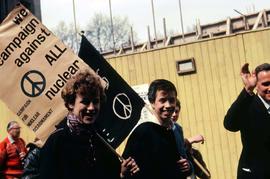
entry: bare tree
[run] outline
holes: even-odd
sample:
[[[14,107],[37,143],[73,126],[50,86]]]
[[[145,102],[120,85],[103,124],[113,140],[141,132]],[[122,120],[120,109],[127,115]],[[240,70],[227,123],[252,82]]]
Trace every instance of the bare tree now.
[[[86,36],[97,49],[102,52],[103,51],[113,50],[114,45],[112,36],[113,38],[111,27],[110,17],[99,13],[100,14],[95,14],[93,18],[91,19],[87,25],[85,30],[85,34]],[[115,46],[116,48],[120,48],[122,44],[126,45],[130,45],[130,29],[131,25],[129,24],[128,19],[127,17],[122,18],[122,17],[115,16],[114,18],[113,16],[113,30],[115,42]],[[133,32],[134,38],[135,42],[137,38],[136,33]]]
[[[61,21],[56,27],[56,28],[52,30],[54,34],[60,38],[63,42],[64,44],[68,46],[76,52],[78,52],[80,40],[80,38],[75,37],[78,35],[75,31],[74,26],[72,23],[68,25],[65,22]]]
[[[89,22],[84,30],[86,36],[97,49],[101,52],[106,51],[113,50],[113,41],[111,27],[110,17],[102,14],[95,14],[93,18]],[[131,45],[130,28],[131,26],[128,21],[128,18],[114,17],[113,20],[113,28],[115,43],[115,47],[119,49],[122,45],[127,46]],[[75,36],[78,35],[75,31],[74,26],[72,23],[68,25],[62,21],[52,30],[54,34],[60,38],[65,44],[71,48],[77,53],[79,49],[80,39]],[[137,36],[136,32],[133,32],[133,38],[136,43],[137,40]]]

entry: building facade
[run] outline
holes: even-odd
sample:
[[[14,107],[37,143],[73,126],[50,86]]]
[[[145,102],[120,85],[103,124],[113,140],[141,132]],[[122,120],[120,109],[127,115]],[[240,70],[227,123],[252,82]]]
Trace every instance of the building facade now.
[[[269,61],[270,57],[270,27],[267,28],[218,37],[205,39],[179,45],[173,45],[162,48],[158,48],[130,54],[125,54],[107,58],[108,61],[112,66],[130,86],[134,86],[147,84],[156,79],[164,78],[173,82],[176,86],[181,105],[180,119],[177,121],[182,125],[185,137],[190,137],[201,133],[206,139],[205,144],[194,144],[194,147],[200,150],[211,173],[212,179],[235,179],[237,170],[238,161],[242,147],[240,139],[240,132],[233,133],[226,130],[223,126],[224,117],[230,106],[243,88],[242,80],[239,74],[241,66],[245,63],[249,63],[252,70],[258,65]],[[192,73],[178,74],[177,64],[187,59],[193,59],[196,67],[196,71]],[[119,154],[123,151],[125,144],[124,142],[118,149]]]

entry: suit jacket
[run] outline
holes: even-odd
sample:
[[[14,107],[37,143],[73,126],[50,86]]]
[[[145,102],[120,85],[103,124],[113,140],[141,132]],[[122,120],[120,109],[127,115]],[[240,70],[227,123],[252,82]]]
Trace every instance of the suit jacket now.
[[[225,117],[224,122],[224,127],[228,130],[234,132],[240,131],[241,135],[241,139],[243,147],[238,166],[238,179],[270,179],[270,171],[269,167],[270,157],[270,116],[268,112],[260,98],[256,95],[251,96],[251,95],[247,93],[245,89],[243,89],[239,96],[229,109]]]

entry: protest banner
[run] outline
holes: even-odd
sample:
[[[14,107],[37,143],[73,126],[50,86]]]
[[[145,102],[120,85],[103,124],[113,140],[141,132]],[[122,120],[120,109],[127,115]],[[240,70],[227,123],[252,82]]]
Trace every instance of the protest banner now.
[[[49,30],[27,9],[20,4],[15,7],[1,24],[0,29],[0,79],[1,83],[0,90],[0,98],[7,106],[14,113],[30,128],[34,131],[39,138],[46,139],[51,132],[55,129],[54,126],[63,119],[67,112],[61,97],[61,91],[69,79],[81,70],[89,69],[94,73],[78,56],[74,54],[72,50],[66,46]]]
[[[106,60],[95,48],[86,38],[83,34],[80,48],[79,53],[79,57],[85,61],[100,77],[106,81],[106,85],[105,92],[107,97],[106,104],[103,105],[101,111],[97,124],[101,130],[100,134],[101,133],[106,140],[112,147],[117,148],[129,134],[132,130],[137,124],[140,118],[142,109],[145,105],[143,100],[129,85]]]

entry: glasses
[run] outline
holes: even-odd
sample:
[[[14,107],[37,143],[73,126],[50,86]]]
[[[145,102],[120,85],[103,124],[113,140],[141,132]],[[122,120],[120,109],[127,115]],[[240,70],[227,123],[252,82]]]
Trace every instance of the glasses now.
[[[10,130],[15,129],[13,130],[18,130],[22,127],[13,127],[8,130]]]

